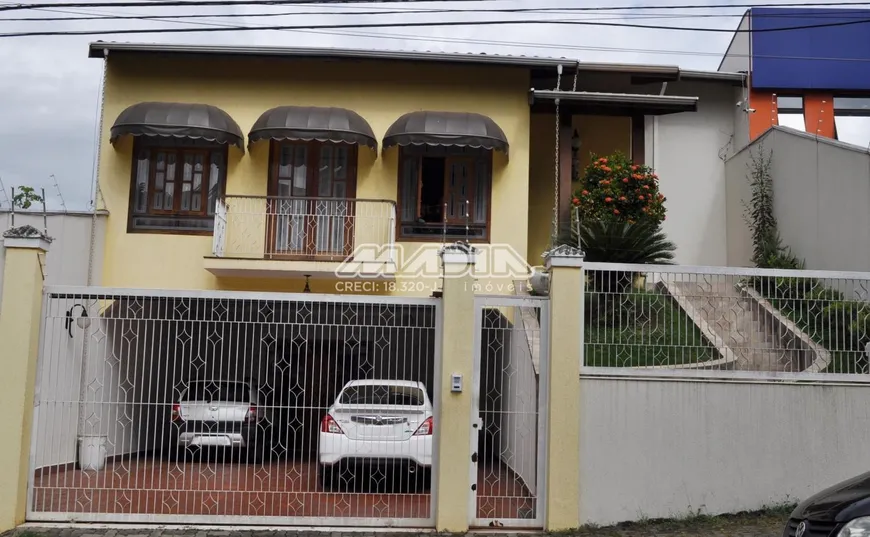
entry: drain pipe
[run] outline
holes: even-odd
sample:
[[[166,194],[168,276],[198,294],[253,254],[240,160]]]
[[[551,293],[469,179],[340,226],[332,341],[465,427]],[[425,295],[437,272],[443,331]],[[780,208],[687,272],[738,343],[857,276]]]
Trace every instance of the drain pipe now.
[[[102,198],[99,183],[99,177],[103,131],[103,109],[105,98],[105,86],[107,70],[107,60],[109,51],[104,49],[103,71],[99,91],[99,99],[96,130],[96,145],[95,160],[92,170],[92,213],[86,285],[89,287],[93,285],[93,280],[96,234],[98,199]],[[84,440],[90,435],[85,435],[86,420],[85,416],[87,392],[87,379],[89,351],[89,326],[84,328],[83,333],[80,379],[78,423],[78,451],[80,466],[82,466]],[[96,461],[88,456],[88,463],[100,465],[101,453],[98,452]],[[88,447],[102,451],[103,445],[98,441],[97,445]],[[99,312],[95,316],[100,323]]]

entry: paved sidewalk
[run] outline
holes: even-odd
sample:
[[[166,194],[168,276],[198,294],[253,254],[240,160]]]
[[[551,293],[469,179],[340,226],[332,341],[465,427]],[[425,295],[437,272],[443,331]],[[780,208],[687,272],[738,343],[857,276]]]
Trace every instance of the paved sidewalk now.
[[[749,514],[723,517],[701,517],[697,519],[629,524],[604,528],[585,528],[564,534],[564,537],[732,537],[781,537],[786,517],[779,514]],[[391,530],[380,532],[373,529],[350,531],[320,532],[314,531],[294,531],[228,530],[220,531],[178,527],[122,529],[83,525],[71,527],[26,527],[4,534],[0,537],[431,537],[438,534],[431,532],[416,533]],[[533,537],[538,534],[525,532],[521,533],[487,531],[486,536],[502,535],[506,537]],[[560,534],[539,534],[549,537]]]

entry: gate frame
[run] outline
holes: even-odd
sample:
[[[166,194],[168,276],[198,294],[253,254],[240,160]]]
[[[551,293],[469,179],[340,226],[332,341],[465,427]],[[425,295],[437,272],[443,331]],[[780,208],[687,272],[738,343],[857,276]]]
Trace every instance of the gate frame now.
[[[469,528],[489,528],[491,524],[498,522],[505,528],[542,529],[546,521],[547,491],[547,463],[549,396],[550,328],[550,302],[548,297],[513,296],[503,295],[476,295],[474,302],[474,343],[471,415],[469,425],[471,429],[470,445],[472,454],[476,454],[479,450],[480,396],[481,366],[481,351],[484,309],[495,307],[525,307],[540,308],[540,321],[538,391],[536,472],[535,519],[505,519],[479,518],[477,514],[478,482],[478,463],[469,459]]]
[[[307,517],[220,515],[191,515],[91,513],[34,510],[36,465],[39,429],[35,420],[31,435],[31,451],[29,456],[25,521],[30,522],[115,524],[120,523],[230,526],[347,527],[434,528],[438,496],[438,486],[435,469],[440,462],[439,436],[440,428],[436,427],[433,436],[433,478],[430,484],[429,518]],[[414,297],[383,295],[363,295],[202,290],[180,290],[48,285],[43,290],[43,309],[40,324],[39,351],[34,402],[34,411],[40,403],[46,322],[49,302],[54,298],[102,298],[111,300],[121,297],[209,299],[238,300],[264,300],[268,301],[373,304],[387,304],[433,307],[434,348],[433,353],[433,414],[440,417],[441,363],[443,321],[442,317],[443,303],[440,297]]]

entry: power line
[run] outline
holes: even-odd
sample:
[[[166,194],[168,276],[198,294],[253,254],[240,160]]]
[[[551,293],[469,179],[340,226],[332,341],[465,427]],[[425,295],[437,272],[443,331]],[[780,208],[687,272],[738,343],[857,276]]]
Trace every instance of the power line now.
[[[398,39],[408,41],[435,42],[467,44],[476,44],[508,47],[553,49],[560,50],[592,51],[618,53],[711,57],[722,58],[723,52],[713,52],[657,49],[636,49],[621,47],[596,46],[552,43],[543,43],[491,40],[468,38],[455,38],[435,36],[423,36],[411,34],[381,33],[374,33],[343,31],[315,30],[289,30],[289,31],[313,34],[378,39]],[[814,57],[771,55],[754,54],[755,58],[796,60],[809,61],[833,61],[870,62],[870,59],[860,58]],[[226,24],[214,22],[166,20],[166,22],[178,24],[192,24],[227,27]],[[41,11],[77,14],[86,13],[102,14],[104,16],[111,16],[112,12],[85,12],[55,9],[41,9]],[[740,54],[732,52],[731,56],[749,58],[750,54]],[[261,29],[261,26],[253,26],[252,29]]]
[[[351,11],[340,12],[328,11],[261,13],[217,13],[134,15],[107,15],[64,17],[36,17],[0,18],[0,22],[46,22],[59,21],[70,22],[100,20],[157,20],[219,18],[251,18],[297,16],[345,16],[349,15],[362,16],[385,15],[428,14],[461,13],[524,13],[573,14],[576,8],[518,8],[516,9],[453,9],[431,10]],[[743,17],[743,13],[716,13],[712,14],[698,13],[675,14],[653,13],[621,14],[618,19],[600,17],[591,20],[622,20],[626,18],[633,20],[641,19],[645,20],[660,19],[674,20],[680,19],[733,18]],[[856,11],[851,13],[811,14],[774,14],[754,15],[758,18],[817,19],[831,18],[842,19],[866,19],[869,14]],[[77,13],[62,10],[39,8],[34,8],[46,11]],[[616,15],[609,13],[602,13],[602,15]]]
[[[503,0],[151,0],[146,2],[138,1],[74,2],[63,4],[66,8],[137,7],[173,7],[196,6],[283,5],[316,5],[337,4],[348,8],[347,4],[439,3],[446,2],[456,3],[471,2],[475,3],[496,2]],[[606,6],[535,8],[513,8],[511,12],[524,12],[529,10],[570,11],[631,11],[653,9],[669,10],[684,9],[706,9],[725,8],[729,9],[763,7],[838,7],[866,5],[870,2],[790,2],[786,3],[704,4],[660,5],[640,6],[636,5]],[[32,3],[0,6],[0,11],[26,10],[58,7],[56,3]],[[502,8],[508,11],[512,8]]]
[[[237,26],[198,28],[166,28],[144,29],[102,30],[34,31],[27,32],[1,33],[0,37],[66,36],[77,35],[139,34],[150,33],[176,33],[240,31],[288,30],[375,28],[454,26],[524,25],[531,24],[543,24],[577,26],[595,26],[694,32],[723,33],[768,33],[819,28],[840,27],[869,23],[870,19],[761,29],[746,29],[708,28],[656,25],[648,25],[629,23],[603,22],[583,20],[547,19],[506,19],[508,20],[458,21],[428,21],[377,23],[359,23],[312,25],[283,25],[255,27]]]

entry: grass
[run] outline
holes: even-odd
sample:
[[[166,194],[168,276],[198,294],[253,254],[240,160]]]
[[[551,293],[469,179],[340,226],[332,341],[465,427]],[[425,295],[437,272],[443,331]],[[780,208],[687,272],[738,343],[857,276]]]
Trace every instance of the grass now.
[[[870,306],[863,302],[851,300],[845,300],[842,293],[824,287],[821,282],[811,279],[779,278],[774,282],[748,281],[768,302],[816,343],[828,350],[831,356],[831,363],[824,372],[853,374],[868,372],[867,358],[864,354],[862,342],[868,336],[867,332],[870,325],[866,319],[870,319]]]
[[[767,530],[782,531],[795,504],[788,503],[765,508],[755,511],[713,516],[697,512],[686,516],[667,519],[650,519],[604,527],[596,526],[585,526],[571,532],[564,532],[564,536],[588,537],[658,535],[700,536],[713,534],[720,535],[729,535],[733,534],[748,535],[747,530]]]
[[[617,293],[593,292],[586,293],[585,342],[585,364],[595,367],[641,367],[689,364],[719,359],[718,354],[702,335],[699,329],[675,302],[658,292],[633,289]]]

